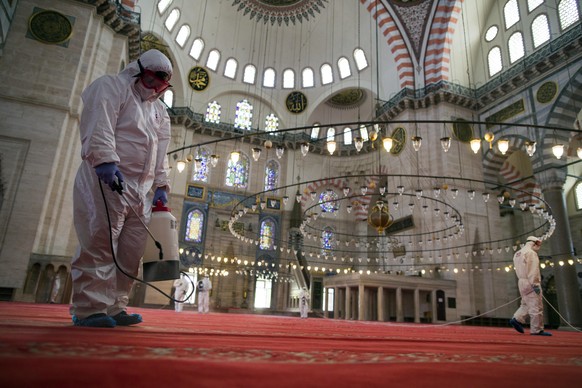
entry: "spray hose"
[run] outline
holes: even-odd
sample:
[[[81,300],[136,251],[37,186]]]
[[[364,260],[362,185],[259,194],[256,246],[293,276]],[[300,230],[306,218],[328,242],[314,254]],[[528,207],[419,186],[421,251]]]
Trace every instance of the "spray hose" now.
[[[139,282],[154,289],[169,299],[177,303],[183,303],[190,299],[194,292],[196,287],[189,275],[182,271],[180,273],[184,274],[189,280],[193,287],[189,295],[183,300],[178,300],[169,295],[159,288],[144,280],[127,273],[126,271],[121,268],[117,261],[113,241],[113,235],[107,201],[105,197],[101,180],[99,178],[99,185],[105,208],[105,210],[109,227],[109,237],[111,252],[114,264],[121,273],[131,279]],[[112,190],[116,191],[123,199],[128,206],[139,220],[154,242],[159,251],[159,260],[163,260],[163,252],[161,244],[157,241],[147,226],[123,194],[123,187],[120,181],[113,183]]]

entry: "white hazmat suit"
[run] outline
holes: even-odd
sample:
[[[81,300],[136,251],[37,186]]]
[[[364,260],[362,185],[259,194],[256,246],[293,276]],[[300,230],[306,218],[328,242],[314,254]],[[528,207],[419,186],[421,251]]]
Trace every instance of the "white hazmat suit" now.
[[[123,198],[106,184],[101,183],[110,219],[111,229],[107,218],[105,205],[96,171],[97,166],[114,163],[123,176],[123,196],[146,223],[150,219],[152,198],[147,198],[151,190],[168,190],[169,184],[167,170],[168,164],[166,154],[171,135],[169,117],[164,106],[158,99],[164,90],[148,88],[140,73],[165,72],[171,77],[173,67],[167,57],[157,50],[149,50],[140,56],[140,60],[131,63],[117,75],[106,75],[98,78],[81,93],[84,105],[80,123],[80,132],[82,147],[82,163],[77,172],[74,187],[74,222],[80,246],[72,261],[73,290],[71,311],[74,323],[96,314],[112,317],[124,312],[128,303],[128,297],[133,281],[117,269],[112,258],[112,248],[118,263],[125,272],[137,277],[141,257],[144,251],[148,233]]]
[[[175,287],[174,298],[174,299],[183,301],[185,299],[187,292],[188,288],[188,284],[187,283],[183,278],[179,278],[174,281],[173,286]],[[183,309],[183,302],[179,302],[175,301],[175,311],[180,313]]]
[[[209,313],[209,293],[212,288],[212,284],[208,276],[206,276],[198,282],[198,313]]]
[[[308,316],[309,307],[310,295],[309,291],[304,287],[301,291],[299,296],[300,310],[300,317],[303,319],[307,318]]]
[[[541,290],[541,277],[539,267],[539,260],[537,252],[540,248],[542,241],[534,236],[529,236],[523,248],[516,252],[513,258],[514,266],[518,281],[518,285],[521,297],[521,305],[515,313],[510,323],[518,332],[523,333],[523,328],[521,327],[525,322],[528,314],[530,318],[530,333],[533,335],[551,335],[544,332],[542,291]]]

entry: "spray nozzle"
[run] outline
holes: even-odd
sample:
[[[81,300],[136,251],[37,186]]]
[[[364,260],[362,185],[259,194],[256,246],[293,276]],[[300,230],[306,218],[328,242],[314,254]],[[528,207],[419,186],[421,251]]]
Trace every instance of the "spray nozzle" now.
[[[123,193],[123,187],[122,182],[124,181],[118,180],[120,179],[116,176],[114,181],[112,183],[112,187],[111,185],[112,190],[118,192],[121,196]]]

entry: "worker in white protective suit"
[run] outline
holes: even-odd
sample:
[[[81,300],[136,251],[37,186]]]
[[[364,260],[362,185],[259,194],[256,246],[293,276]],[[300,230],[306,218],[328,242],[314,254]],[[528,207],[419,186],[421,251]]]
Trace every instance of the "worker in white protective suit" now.
[[[308,317],[310,294],[306,287],[303,287],[301,291],[299,296],[300,310],[300,316],[302,319],[306,319]]]
[[[175,289],[174,294],[175,311],[180,313],[183,309],[183,302],[177,302],[180,301],[184,301],[188,290],[188,285],[186,281],[182,277],[175,280],[173,284]]]
[[[530,319],[530,335],[551,336],[552,334],[544,331],[543,312],[543,305],[541,285],[541,277],[539,267],[539,260],[537,252],[539,251],[542,241],[538,238],[534,236],[530,236],[526,240],[524,247],[516,252],[513,259],[515,271],[518,279],[518,285],[521,297],[521,305],[515,313],[510,321],[510,325],[517,331],[523,334],[524,330],[523,326],[529,314]]]
[[[134,281],[117,269],[112,256],[113,250],[117,262],[124,272],[136,277],[148,234],[141,222],[131,209],[138,213],[144,222],[149,222],[152,204],[160,200],[166,204],[169,187],[166,153],[170,139],[170,121],[164,105],[158,99],[170,85],[172,66],[168,58],[157,50],[148,50],[117,75],[106,75],[98,78],[81,93],[84,105],[80,122],[81,149],[82,163],[78,170],[74,185],[74,223],[80,245],[73,258],[71,272],[73,283],[71,314],[75,326],[103,327],[126,326],[142,322],[141,314],[127,314],[128,295]]]
[[[208,275],[205,275],[203,279],[198,282],[198,313],[209,313],[209,295],[212,288],[212,284],[210,280]]]

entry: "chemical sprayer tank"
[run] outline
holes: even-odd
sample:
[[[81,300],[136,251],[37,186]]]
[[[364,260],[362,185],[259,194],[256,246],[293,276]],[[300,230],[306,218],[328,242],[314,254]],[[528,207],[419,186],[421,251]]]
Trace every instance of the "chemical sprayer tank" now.
[[[169,208],[163,205],[161,201],[159,201],[152,209],[151,219],[148,227],[153,235],[160,244],[162,249],[162,255],[160,255],[160,251],[150,236],[148,236],[143,257],[143,277],[145,281],[160,281],[180,278],[179,265],[179,250],[177,224],[176,218],[171,213]]]

